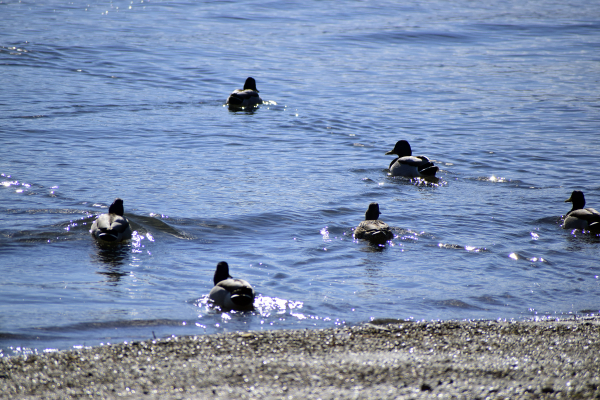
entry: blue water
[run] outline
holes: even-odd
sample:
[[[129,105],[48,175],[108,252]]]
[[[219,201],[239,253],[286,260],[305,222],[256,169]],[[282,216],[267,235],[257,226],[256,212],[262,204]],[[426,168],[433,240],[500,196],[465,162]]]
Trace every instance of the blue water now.
[[[600,236],[560,229],[560,221],[571,205],[563,202],[575,188],[584,191],[589,206],[600,208],[600,6],[585,0],[486,3],[461,0],[405,2],[366,1],[239,2],[93,1],[88,3],[0,1],[0,347],[0,356],[169,336],[241,330],[321,328],[385,318],[422,320],[554,318],[598,313],[600,306]],[[248,279],[259,294],[255,313],[221,313],[206,304],[215,267],[223,259],[230,264],[232,276]],[[98,246],[88,232],[92,221],[120,196],[136,232],[132,241],[111,250]],[[437,182],[388,177],[387,167],[392,158],[384,155],[400,139],[409,140],[416,154],[425,154],[441,168]],[[395,228],[396,238],[383,248],[352,240],[352,231],[372,201],[379,202],[383,220]],[[224,105],[226,97],[253,75],[265,103],[253,112],[231,112]]]

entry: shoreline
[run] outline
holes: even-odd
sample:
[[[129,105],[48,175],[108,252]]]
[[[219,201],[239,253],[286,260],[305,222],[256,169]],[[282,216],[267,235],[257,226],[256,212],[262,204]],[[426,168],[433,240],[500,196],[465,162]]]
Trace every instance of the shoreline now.
[[[600,391],[600,318],[530,322],[471,321],[413,322],[383,320],[357,326],[312,330],[284,330],[239,332],[149,340],[37,355],[11,357],[0,360],[0,398],[54,399],[76,397],[167,399],[296,398],[310,399],[357,398],[363,399],[408,398],[599,398]]]

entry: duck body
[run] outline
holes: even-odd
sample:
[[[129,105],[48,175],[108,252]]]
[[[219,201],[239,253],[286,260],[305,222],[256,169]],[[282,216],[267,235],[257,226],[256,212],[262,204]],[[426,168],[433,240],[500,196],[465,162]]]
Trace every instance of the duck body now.
[[[409,143],[405,139],[397,142],[393,150],[392,150],[384,154],[389,155],[397,155],[398,157],[391,162],[389,166],[389,171],[392,176],[401,176],[410,178],[421,177],[434,177],[439,168],[425,156],[412,156],[412,150]]]
[[[406,156],[404,157],[398,157],[390,163],[389,169],[392,176],[400,176],[412,178],[419,177],[434,177],[438,170],[438,167],[433,164],[426,156]]]
[[[365,220],[360,223],[354,231],[354,237],[357,239],[363,239],[378,244],[383,244],[389,240],[393,239],[394,235],[390,227],[384,222],[378,219],[380,212],[378,203],[371,203],[368,208],[367,212],[365,214]]]
[[[367,240],[371,242],[378,243],[384,243],[389,240],[393,239],[394,235],[390,228],[385,222],[378,220],[366,220],[361,222],[355,230],[354,234],[355,238]]]
[[[244,85],[244,89],[237,89],[232,92],[229,96],[226,103],[230,108],[240,108],[255,107],[263,102],[259,95],[259,92],[256,88],[256,83],[253,77],[248,77]]]
[[[582,191],[573,191],[569,199],[565,200],[565,202],[573,202],[573,207],[566,215],[562,227],[571,230],[577,229],[584,230],[600,230],[600,213],[596,210],[592,208],[585,208],[585,198]]]
[[[223,261],[218,263],[214,278],[214,285],[209,294],[209,298],[218,306],[225,310],[234,310],[243,311],[252,310],[255,296],[254,288],[245,280],[232,278],[229,274],[229,267],[227,263]]]
[[[123,216],[124,212],[123,203],[123,199],[117,198],[111,205],[107,214],[100,215],[92,225],[90,232],[95,238],[103,242],[115,243],[130,239],[132,235],[132,230],[129,222],[127,218]]]

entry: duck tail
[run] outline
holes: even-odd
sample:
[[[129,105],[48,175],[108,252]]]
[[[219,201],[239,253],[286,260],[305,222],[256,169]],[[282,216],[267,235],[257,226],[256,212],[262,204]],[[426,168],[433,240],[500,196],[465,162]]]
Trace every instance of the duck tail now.
[[[229,105],[236,106],[241,106],[243,103],[243,99],[239,97],[236,93],[232,93],[229,97],[227,102]]]
[[[253,289],[246,287],[245,287],[234,290],[231,295],[231,299],[234,304],[238,306],[243,307],[249,306],[253,304],[254,298]]]
[[[371,230],[364,235],[364,239],[366,239],[370,242],[374,244],[384,244],[388,241],[392,239],[393,239],[394,235],[391,231],[383,230]]]
[[[433,165],[434,164],[429,164],[418,170],[421,175],[428,176],[435,176],[439,169],[438,167]]]
[[[102,231],[96,236],[100,239],[106,242],[114,242],[118,241],[118,235],[115,234],[110,231]]]

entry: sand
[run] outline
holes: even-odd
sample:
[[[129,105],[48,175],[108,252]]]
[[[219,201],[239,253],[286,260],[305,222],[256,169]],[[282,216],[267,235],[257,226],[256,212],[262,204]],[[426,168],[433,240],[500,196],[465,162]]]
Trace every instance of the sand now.
[[[380,321],[358,326],[319,330],[256,331],[161,339],[36,355],[0,359],[0,397],[13,399],[116,398],[170,399],[325,399],[458,398],[462,399],[507,398],[600,398],[600,320],[591,318],[535,322],[425,322]]]

